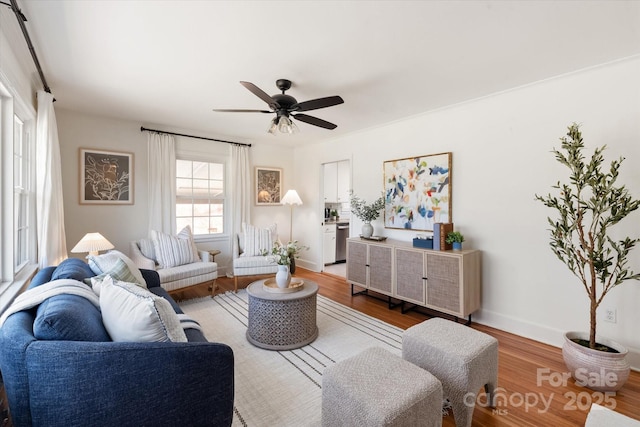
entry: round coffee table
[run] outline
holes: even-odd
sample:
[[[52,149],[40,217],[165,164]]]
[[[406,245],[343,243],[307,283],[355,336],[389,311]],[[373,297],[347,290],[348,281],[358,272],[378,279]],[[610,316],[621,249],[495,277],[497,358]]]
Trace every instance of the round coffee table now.
[[[301,290],[289,293],[274,293],[265,291],[263,287],[265,279],[254,282],[247,287],[249,301],[247,339],[251,344],[264,349],[273,350],[289,350],[301,347],[314,341],[318,335],[318,330],[316,322],[316,304],[318,285],[311,281],[305,280]]]

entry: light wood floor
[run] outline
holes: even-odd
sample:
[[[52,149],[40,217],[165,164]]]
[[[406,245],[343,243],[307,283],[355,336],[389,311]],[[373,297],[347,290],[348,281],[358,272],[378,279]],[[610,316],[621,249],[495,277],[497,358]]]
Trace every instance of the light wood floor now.
[[[495,337],[499,340],[499,366],[498,393],[499,405],[495,410],[478,403],[474,412],[473,426],[583,426],[591,403],[598,403],[640,421],[640,373],[632,371],[629,380],[617,394],[607,396],[576,385],[572,379],[567,380],[565,385],[560,385],[559,374],[566,371],[560,349],[499,330],[473,323],[472,327]],[[295,276],[314,281],[320,285],[319,293],[323,296],[404,329],[426,320],[429,316],[417,312],[401,313],[399,308],[388,310],[386,302],[365,296],[351,296],[350,287],[343,278],[324,273],[315,273],[298,267]],[[206,285],[174,294],[177,300],[194,298],[209,295]],[[221,292],[233,290],[233,279],[221,278],[216,281]],[[240,277],[238,287],[243,288],[260,277]],[[443,418],[443,426],[454,426],[453,414]]]

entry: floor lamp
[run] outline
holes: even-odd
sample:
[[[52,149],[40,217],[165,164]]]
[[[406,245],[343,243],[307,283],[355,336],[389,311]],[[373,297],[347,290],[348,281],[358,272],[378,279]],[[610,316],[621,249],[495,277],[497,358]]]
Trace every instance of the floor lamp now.
[[[295,189],[289,189],[281,201],[282,205],[290,205],[290,230],[289,241],[293,241],[292,234],[292,225],[293,205],[302,205],[303,203]]]

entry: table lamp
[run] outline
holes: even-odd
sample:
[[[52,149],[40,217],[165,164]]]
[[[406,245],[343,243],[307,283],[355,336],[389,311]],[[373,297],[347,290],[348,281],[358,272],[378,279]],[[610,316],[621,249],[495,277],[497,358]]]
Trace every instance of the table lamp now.
[[[99,251],[113,249],[114,245],[98,232],[92,233],[87,233],[75,246],[71,251],[73,253],[84,253],[88,252],[90,254],[87,256],[98,256]]]

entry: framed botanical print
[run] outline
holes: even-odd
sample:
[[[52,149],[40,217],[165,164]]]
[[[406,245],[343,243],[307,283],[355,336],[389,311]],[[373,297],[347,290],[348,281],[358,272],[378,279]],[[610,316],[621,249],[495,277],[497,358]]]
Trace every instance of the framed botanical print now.
[[[103,205],[116,204],[133,204],[133,153],[127,153],[92,149],[80,148],[79,158],[80,180],[80,204],[99,204]]]
[[[282,196],[281,192],[282,186],[282,169],[277,168],[259,167],[255,167],[255,189],[256,205],[280,205]]]
[[[451,152],[443,153],[386,161],[384,163],[385,228],[393,228],[426,231],[433,231],[433,223],[452,223],[451,184]]]

